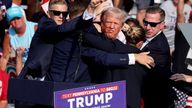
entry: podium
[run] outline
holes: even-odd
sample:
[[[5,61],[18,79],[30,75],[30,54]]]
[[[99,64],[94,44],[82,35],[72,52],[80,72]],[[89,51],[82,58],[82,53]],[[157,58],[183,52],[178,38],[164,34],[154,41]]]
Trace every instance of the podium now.
[[[89,83],[71,83],[59,82],[41,81],[34,80],[18,79],[11,79],[9,80],[8,93],[8,99],[14,100],[16,101],[29,103],[34,104],[44,105],[48,106],[52,106],[54,105],[53,101],[54,97],[54,91],[56,91],[68,89],[85,86],[89,86],[93,84]]]

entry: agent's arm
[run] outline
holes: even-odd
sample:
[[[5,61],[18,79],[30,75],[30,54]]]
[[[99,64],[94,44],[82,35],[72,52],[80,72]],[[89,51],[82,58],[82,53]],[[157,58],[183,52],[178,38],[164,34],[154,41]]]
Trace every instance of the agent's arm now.
[[[146,52],[137,54],[123,54],[107,53],[107,52],[92,48],[83,48],[82,55],[88,57],[94,61],[95,62],[102,65],[109,66],[121,66],[123,67],[129,65],[134,65],[136,61],[137,62],[140,64],[145,65],[147,68],[152,69],[150,68],[155,66],[153,58],[148,55],[149,53],[150,52]]]

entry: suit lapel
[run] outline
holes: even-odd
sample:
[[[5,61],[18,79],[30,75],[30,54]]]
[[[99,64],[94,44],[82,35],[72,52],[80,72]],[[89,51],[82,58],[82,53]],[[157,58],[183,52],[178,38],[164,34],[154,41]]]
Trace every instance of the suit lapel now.
[[[146,44],[141,50],[144,51],[149,51],[149,47],[156,44],[155,43],[155,42],[157,39],[162,33],[159,34]]]

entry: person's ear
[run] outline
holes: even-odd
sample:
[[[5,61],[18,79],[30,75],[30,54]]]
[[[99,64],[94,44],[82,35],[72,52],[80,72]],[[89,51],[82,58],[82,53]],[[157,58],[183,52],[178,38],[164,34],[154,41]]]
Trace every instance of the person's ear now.
[[[165,22],[164,21],[160,23],[160,28],[162,31],[165,27]]]
[[[139,41],[136,45],[136,46],[139,50],[142,46],[144,42],[143,41]]]
[[[50,18],[50,11],[48,11],[46,12],[48,17]]]

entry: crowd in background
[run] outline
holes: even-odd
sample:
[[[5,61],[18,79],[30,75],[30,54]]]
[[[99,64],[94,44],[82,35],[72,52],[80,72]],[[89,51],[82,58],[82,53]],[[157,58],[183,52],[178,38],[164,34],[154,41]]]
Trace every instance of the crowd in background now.
[[[9,103],[13,103],[15,107],[24,108],[21,103],[15,103],[7,98],[8,82],[8,78],[14,78],[32,80],[62,82],[89,83],[102,83],[126,80],[126,95],[127,108],[192,108],[191,103],[186,102],[192,95],[191,82],[192,84],[192,52],[191,47],[178,27],[178,23],[191,23],[192,19],[192,0],[0,0],[0,90],[0,108],[6,108]],[[188,96],[183,103],[177,96],[178,91],[185,92]],[[31,104],[27,107],[43,107],[37,105]],[[45,4],[49,5],[45,8]],[[51,106],[43,106],[48,108]]]

